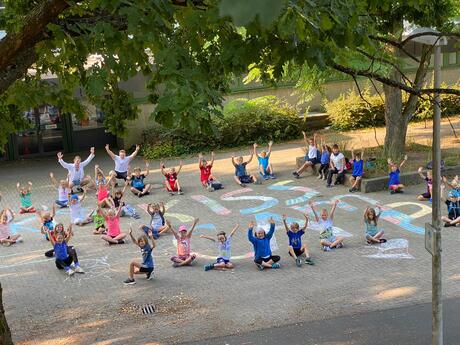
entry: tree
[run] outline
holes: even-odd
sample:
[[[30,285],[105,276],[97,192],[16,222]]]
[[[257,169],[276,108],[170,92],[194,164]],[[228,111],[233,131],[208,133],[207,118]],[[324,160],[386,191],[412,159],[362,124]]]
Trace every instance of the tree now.
[[[0,344],[3,345],[12,345],[13,343],[10,330],[5,316],[5,312],[3,307],[2,292],[2,287],[0,283]]]

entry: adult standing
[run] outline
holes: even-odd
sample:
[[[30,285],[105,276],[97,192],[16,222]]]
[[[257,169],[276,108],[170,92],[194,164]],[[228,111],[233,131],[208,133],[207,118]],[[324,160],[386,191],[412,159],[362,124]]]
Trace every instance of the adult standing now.
[[[77,191],[79,192],[83,191],[82,187],[90,183],[92,178],[89,175],[85,176],[84,173],[84,167],[88,165],[92,160],[95,156],[95,148],[91,146],[90,150],[90,154],[85,161],[82,162],[80,156],[75,156],[73,162],[74,163],[68,163],[63,160],[63,156],[62,152],[58,152],[57,157],[58,157],[58,161],[62,167],[68,170],[69,187],[73,189],[73,187],[77,187]]]
[[[126,181],[128,177],[129,164],[137,155],[140,149],[140,145],[136,145],[136,149],[130,156],[126,156],[126,150],[119,150],[119,155],[115,155],[110,149],[110,148],[108,143],[105,147],[108,154],[112,159],[115,163],[115,168],[114,170],[116,174],[116,179],[122,179]]]

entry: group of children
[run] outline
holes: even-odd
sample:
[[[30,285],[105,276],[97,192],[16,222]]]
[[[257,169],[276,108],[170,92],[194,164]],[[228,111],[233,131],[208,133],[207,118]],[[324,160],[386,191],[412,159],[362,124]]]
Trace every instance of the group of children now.
[[[51,182],[59,193],[51,211],[38,211],[37,216],[45,239],[51,242],[52,248],[44,254],[48,257],[55,257],[57,267],[64,270],[70,275],[84,272],[78,262],[76,248],[67,244],[73,235],[72,226],[81,226],[94,222],[94,232],[110,245],[124,244],[127,234],[120,230],[120,217],[125,216],[140,218],[133,207],[125,203],[123,198],[128,185],[133,194],[140,198],[150,193],[151,185],[144,181],[149,174],[149,165],[147,161],[145,172],[136,167],[131,174],[129,165],[139,150],[139,145],[129,157],[123,149],[116,156],[107,145],[106,150],[115,163],[115,169],[106,176],[99,166],[95,166],[94,179],[84,173],[84,169],[96,155],[92,147],[89,156],[83,163],[78,155],[71,164],[64,162],[62,153],[58,153],[58,161],[68,171],[67,178],[59,181],[50,173]],[[171,232],[177,244],[177,254],[170,258],[174,267],[191,265],[197,257],[191,250],[191,237],[199,219],[195,219],[189,231],[183,224],[176,230],[165,217],[166,210],[163,203],[148,204],[146,210],[150,217],[149,225],[140,225],[141,236],[134,238],[131,226],[129,232],[130,239],[141,249],[142,261],[130,262],[128,279],[123,283],[135,284],[134,274],[145,274],[148,280],[153,276],[154,266],[152,252],[159,237],[167,232]],[[364,169],[363,153],[352,153],[353,159],[351,168],[336,144],[331,147],[321,142],[321,153],[317,148],[317,135],[308,140],[304,132],[306,157],[303,166],[293,174],[297,177],[308,168],[320,164],[318,179],[326,179],[329,188],[332,184],[333,175],[337,175],[335,184],[343,183],[345,171],[352,169],[352,185],[350,192],[359,191]],[[254,262],[260,270],[279,267],[280,256],[273,255],[270,243],[275,231],[275,221],[270,219],[270,228],[268,232],[251,222],[248,228],[248,239],[254,249]],[[248,173],[247,166],[257,155],[260,179],[276,179],[273,168],[269,161],[273,143],[269,142],[267,151],[256,152],[258,145],[254,143],[249,160],[244,161],[243,157],[231,158],[235,171],[235,182],[242,187],[249,183],[259,183],[258,176]],[[289,243],[288,253],[298,267],[304,264],[313,265],[308,246],[301,241],[310,220],[306,214],[303,228],[296,222],[288,224],[284,214],[282,219]],[[344,238],[334,234],[333,220],[338,200],[335,200],[330,211],[324,208],[317,214],[313,201],[308,204],[320,229],[320,246],[325,251],[343,247]],[[224,231],[220,231],[215,238],[203,235],[199,237],[215,242],[218,253],[216,261],[205,265],[205,270],[234,268],[231,258],[231,243],[239,225],[235,225],[228,236]],[[369,245],[386,242],[383,231],[377,225],[382,209],[377,205],[377,210],[368,206],[364,213],[365,239]],[[443,181],[452,189],[445,198],[448,209],[448,216],[443,218],[446,227],[460,224],[460,184],[457,177],[451,182]],[[215,156],[213,151],[209,162],[200,154],[198,158],[200,181],[203,187],[210,191],[222,189],[222,185],[212,172]],[[9,209],[0,212],[0,244],[9,245],[22,241],[20,234],[12,235],[9,226],[15,214]],[[177,170],[173,167],[167,170],[162,161],[159,168],[165,179],[165,188],[171,195],[183,193],[177,177],[182,168],[182,161]],[[388,159],[390,193],[399,193],[404,190],[399,177],[401,168],[407,160],[407,155],[399,165]],[[36,212],[31,199],[32,182],[25,186],[17,185],[21,203],[20,213]],[[66,231],[62,223],[55,224],[56,206],[70,209],[71,224]],[[91,212],[84,212],[83,203],[87,194],[87,188],[96,188],[97,203]],[[424,175],[422,167],[418,173],[427,183],[427,191],[419,196],[419,200],[431,200],[431,171]],[[119,179],[124,180],[123,188],[117,188]]]

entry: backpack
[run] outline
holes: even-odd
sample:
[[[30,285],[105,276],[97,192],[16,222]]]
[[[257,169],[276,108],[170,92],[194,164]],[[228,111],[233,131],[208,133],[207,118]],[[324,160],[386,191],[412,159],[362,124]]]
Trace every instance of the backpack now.
[[[222,183],[215,181],[210,181],[209,183],[211,187],[215,190],[218,190],[223,188],[223,187]]]
[[[346,170],[350,170],[352,169],[352,165],[351,161],[347,158],[345,156],[345,166]]]

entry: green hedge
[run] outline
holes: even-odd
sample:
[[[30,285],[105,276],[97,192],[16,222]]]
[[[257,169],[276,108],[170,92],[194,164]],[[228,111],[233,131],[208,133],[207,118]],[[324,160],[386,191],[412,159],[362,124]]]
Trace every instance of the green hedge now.
[[[225,104],[222,117],[214,116],[212,120],[216,130],[214,134],[191,135],[179,129],[171,130],[159,125],[155,125],[143,132],[143,155],[149,159],[154,159],[184,155],[212,149],[250,145],[255,142],[265,143],[271,140],[276,142],[296,139],[306,127],[306,122],[300,117],[296,108],[273,96],[267,96],[249,100],[245,99],[238,99]]]

